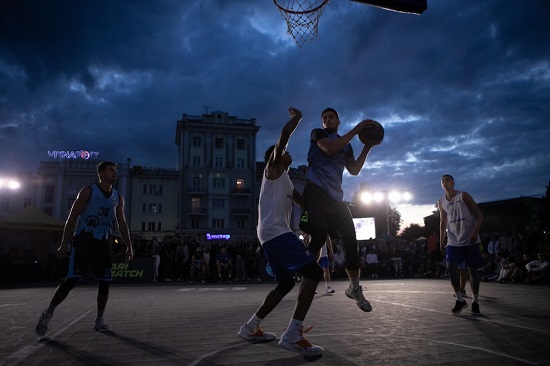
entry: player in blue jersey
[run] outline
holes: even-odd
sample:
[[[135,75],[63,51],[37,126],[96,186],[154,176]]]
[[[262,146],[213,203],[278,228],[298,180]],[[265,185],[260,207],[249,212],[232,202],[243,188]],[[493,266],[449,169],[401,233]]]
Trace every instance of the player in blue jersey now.
[[[111,252],[109,244],[112,228],[112,222],[116,218],[123,240],[126,245],[126,261],[132,260],[134,253],[130,238],[129,229],[124,214],[124,198],[113,186],[117,177],[116,163],[106,161],[98,164],[97,171],[99,183],[86,186],[81,189],[72,207],[64,228],[61,244],[58,249],[58,256],[61,258],[66,255],[70,245],[70,253],[69,266],[66,278],[56,290],[48,308],[41,315],[35,330],[39,336],[44,336],[55,309],[66,297],[79,281],[90,265],[98,283],[97,306],[97,314],[94,324],[94,330],[101,332],[109,331],[109,327],[104,323],[103,316],[108,299],[112,265]]]
[[[300,228],[312,236],[308,247],[313,251],[318,252],[325,242],[328,234],[331,238],[340,238],[343,243],[345,255],[345,269],[351,284],[345,292],[346,296],[355,300],[358,307],[367,313],[372,310],[370,303],[365,299],[359,281],[359,271],[360,265],[355,228],[349,208],[343,200],[342,180],[344,169],[353,175],[359,174],[366,160],[368,154],[374,144],[365,144],[356,160],[350,142],[353,137],[376,122],[369,120],[363,120],[343,136],[338,135],[338,128],[340,124],[338,113],[332,108],[327,108],[321,113],[322,127],[312,130],[310,137],[310,147],[308,153],[308,167],[304,192],[304,202],[305,210],[300,223]]]

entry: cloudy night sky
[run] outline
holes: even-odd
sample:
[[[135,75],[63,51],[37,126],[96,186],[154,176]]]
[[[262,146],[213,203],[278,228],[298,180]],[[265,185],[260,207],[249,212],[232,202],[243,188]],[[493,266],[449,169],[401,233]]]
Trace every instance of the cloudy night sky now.
[[[0,175],[37,170],[40,161],[48,160],[47,150],[99,150],[100,158],[146,166],[177,168],[176,123],[182,114],[197,115],[218,110],[243,119],[255,118],[261,128],[257,136],[257,160],[263,160],[263,151],[276,141],[291,105],[303,111],[303,118],[288,147],[296,166],[305,165],[310,130],[321,126],[320,112],[329,105],[340,112],[342,135],[366,117],[380,121],[386,129],[385,141],[371,152],[359,177],[345,176],[346,200],[364,183],[373,190],[409,190],[414,197],[410,204],[398,206],[405,223],[418,223],[434,209],[434,203],[443,193],[439,181],[444,172],[454,175],[458,188],[469,192],[477,202],[543,195],[550,178],[550,2],[546,0],[428,0],[428,8],[421,16],[392,12],[346,0],[330,0],[319,21],[319,39],[300,48],[286,32],[286,25],[272,0],[41,1],[9,0],[0,3]],[[362,145],[356,137],[352,142],[357,155]]]

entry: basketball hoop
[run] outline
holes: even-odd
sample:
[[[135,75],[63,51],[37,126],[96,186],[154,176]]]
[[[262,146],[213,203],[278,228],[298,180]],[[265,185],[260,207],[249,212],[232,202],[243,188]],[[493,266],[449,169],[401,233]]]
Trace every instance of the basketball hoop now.
[[[318,36],[318,24],[325,5],[330,1],[328,0],[278,0],[273,0],[275,5],[278,7],[282,17],[287,24],[287,33],[291,35],[295,41],[297,45],[301,48],[304,43],[312,43]]]

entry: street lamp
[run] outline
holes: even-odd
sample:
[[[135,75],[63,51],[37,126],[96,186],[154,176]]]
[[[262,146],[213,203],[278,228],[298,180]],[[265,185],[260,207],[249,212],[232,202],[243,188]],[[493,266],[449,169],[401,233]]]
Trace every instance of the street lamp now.
[[[13,179],[7,178],[1,178],[0,176],[0,189],[9,188],[7,189],[15,190],[20,188],[20,183],[17,181]]]
[[[412,195],[407,191],[379,191],[375,192],[365,191],[360,194],[360,198],[363,203],[369,204],[373,201],[378,203],[384,201],[386,205],[386,226],[388,238],[390,234],[389,229],[389,203],[392,202],[396,203],[402,201],[408,201],[412,199]]]

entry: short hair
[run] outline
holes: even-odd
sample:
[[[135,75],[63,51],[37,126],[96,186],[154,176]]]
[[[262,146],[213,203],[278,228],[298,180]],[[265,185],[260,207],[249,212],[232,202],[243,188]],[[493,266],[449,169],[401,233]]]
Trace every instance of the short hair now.
[[[116,167],[116,163],[115,163],[111,161],[103,161],[99,163],[97,167],[97,171],[98,175],[100,172],[105,172],[106,168],[110,166]]]
[[[322,111],[321,116],[321,117],[327,112],[333,112],[337,117],[339,120],[339,115],[337,111],[333,108],[330,107],[326,108]]]
[[[275,145],[271,145],[266,151],[264,155],[264,162],[267,164],[271,155],[275,148]]]
[[[452,175],[448,174],[444,174],[442,177],[442,178],[447,177],[451,178],[452,181],[454,181],[454,179]]]

